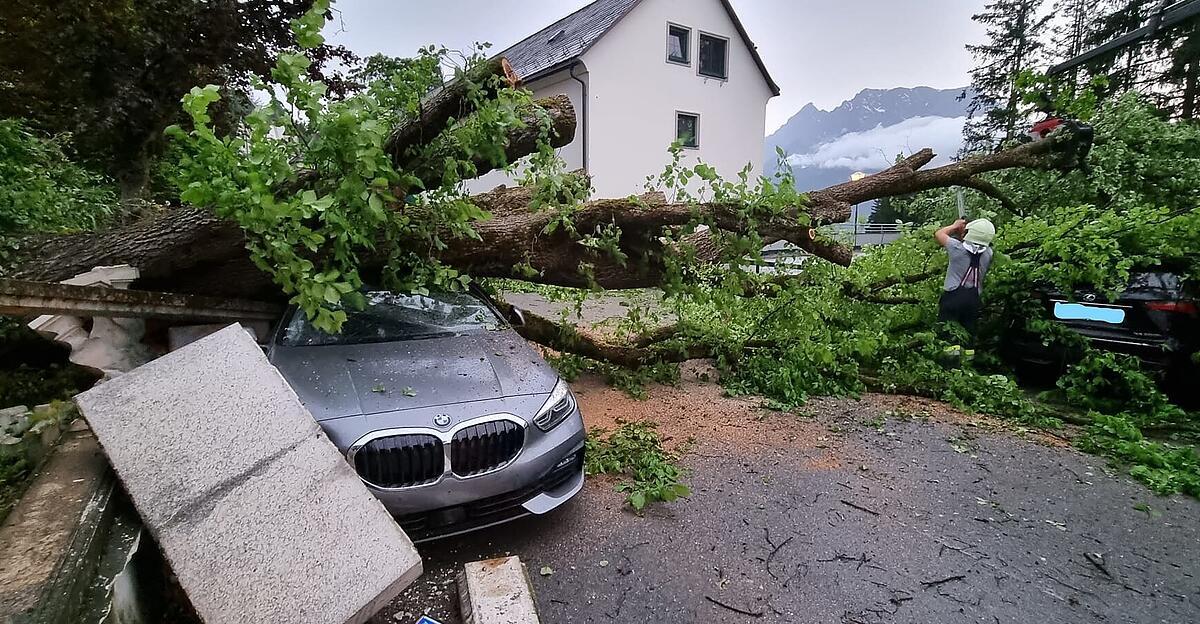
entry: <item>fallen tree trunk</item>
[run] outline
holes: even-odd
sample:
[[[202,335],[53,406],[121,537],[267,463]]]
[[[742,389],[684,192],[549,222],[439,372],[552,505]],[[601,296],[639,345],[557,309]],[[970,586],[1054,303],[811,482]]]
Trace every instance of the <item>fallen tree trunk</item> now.
[[[456,80],[435,91],[421,102],[417,115],[407,119],[392,130],[383,148],[397,162],[403,161],[414,148],[427,144],[438,136],[448,125],[452,119],[464,119],[474,111],[469,94],[473,86],[481,86],[485,91],[479,95],[486,98],[495,94],[493,78],[499,78],[501,83],[511,88],[520,87],[521,81],[505,58],[497,57],[482,63],[472,69],[466,79]]]
[[[876,175],[809,193],[810,206],[796,208],[791,215],[752,224],[743,221],[733,206],[717,204],[672,204],[656,193],[633,199],[604,199],[587,202],[571,215],[576,229],[585,235],[607,225],[620,228],[622,260],[587,246],[561,229],[549,234],[546,229],[556,214],[530,211],[531,189],[502,187],[472,199],[493,216],[474,225],[481,240],[455,239],[436,256],[445,263],[477,277],[509,277],[562,286],[620,289],[660,286],[664,270],[662,255],[679,251],[665,249],[660,239],[667,227],[684,226],[699,217],[721,230],[744,233],[752,227],[767,243],[785,239],[814,255],[841,264],[849,264],[851,249],[815,235],[813,228],[794,219],[803,211],[815,225],[845,221],[853,204],[898,194],[971,183],[981,173],[1015,167],[1047,167],[1043,157],[1051,152],[1053,141],[1044,141],[927,170],[920,169],[935,157],[928,148]],[[178,208],[119,229],[29,241],[20,254],[13,277],[31,280],[58,281],[100,265],[128,263],[141,269],[142,277],[135,287],[187,293],[264,298],[277,288],[246,257],[245,240],[239,228],[199,208]],[[686,240],[698,263],[711,262],[720,250],[701,233]],[[530,146],[527,140],[512,141],[510,157],[521,158]]]
[[[24,240],[13,264],[12,277],[35,281],[61,281],[100,266],[126,264],[139,268],[141,276],[134,286],[140,289],[261,299],[280,297],[277,286],[249,260],[244,233],[237,225],[218,217],[209,210],[192,207],[167,209],[133,223],[109,230],[52,237],[36,237]],[[508,138],[505,155],[511,163],[536,150],[541,122],[550,120],[551,147],[562,147],[574,139],[577,126],[574,110],[567,95],[536,100],[536,109],[525,111],[524,126],[514,128]],[[431,167],[414,172],[427,184],[437,185],[436,178],[441,174]],[[300,171],[293,186],[302,188],[314,174],[310,171]],[[474,162],[481,175],[492,168],[490,163],[480,158]]]
[[[503,301],[499,301],[501,308],[518,333],[527,340],[559,352],[577,355],[631,369],[656,364],[674,364],[692,360],[713,358],[719,355],[718,350],[707,345],[686,341],[676,325],[663,326],[638,336],[617,341],[571,324],[562,324],[525,309],[518,311],[516,307]],[[729,355],[732,350],[760,348],[774,346],[774,342],[754,341],[741,345],[726,345],[722,354]]]

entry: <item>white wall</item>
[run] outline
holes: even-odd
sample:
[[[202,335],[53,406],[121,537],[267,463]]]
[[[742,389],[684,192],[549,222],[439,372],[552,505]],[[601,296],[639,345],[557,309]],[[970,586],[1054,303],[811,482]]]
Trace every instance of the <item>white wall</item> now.
[[[722,4],[717,0],[644,0],[582,57],[590,72],[590,170],[597,198],[620,197],[644,191],[645,176],[658,174],[670,160],[667,149],[675,139],[676,111],[700,114],[699,150],[685,150],[691,163],[697,156],[716,168],[723,177],[732,178],[748,163],[758,172],[764,143],[766,103],[773,94]],[[729,39],[728,80],[709,79],[698,74],[699,30]],[[668,63],[666,56],[668,22],[691,28],[691,67]]]
[[[576,119],[576,136],[572,142],[557,151],[569,170],[581,169],[583,165],[582,131],[583,97],[581,84],[570,76],[570,71],[563,71],[526,86],[533,92],[535,99],[565,94],[569,97],[575,109]],[[500,185],[516,186],[517,182],[512,177],[501,171],[494,171],[466,184],[471,195],[489,191]],[[586,83],[590,80],[584,64],[575,68],[575,75]],[[517,177],[520,173],[520,164],[518,164]]]

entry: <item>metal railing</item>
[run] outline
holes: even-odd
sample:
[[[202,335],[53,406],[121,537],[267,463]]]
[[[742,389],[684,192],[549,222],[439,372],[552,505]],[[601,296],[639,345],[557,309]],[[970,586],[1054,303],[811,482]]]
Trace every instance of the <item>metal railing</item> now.
[[[841,223],[830,226],[833,235],[840,240],[852,245],[856,250],[868,245],[884,245],[896,241],[911,229],[911,225],[906,224]]]

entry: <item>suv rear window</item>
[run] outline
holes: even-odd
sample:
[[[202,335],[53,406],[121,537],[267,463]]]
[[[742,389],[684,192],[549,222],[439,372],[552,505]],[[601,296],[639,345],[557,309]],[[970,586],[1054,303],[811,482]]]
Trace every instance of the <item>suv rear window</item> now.
[[[281,346],[307,346],[346,345],[402,341],[441,337],[496,329],[501,326],[500,321],[485,303],[468,293],[435,293],[428,295],[406,295],[383,291],[365,292],[367,306],[361,311],[346,310],[348,317],[339,334],[328,334],[314,327],[303,312],[298,310],[293,313],[279,340]]]

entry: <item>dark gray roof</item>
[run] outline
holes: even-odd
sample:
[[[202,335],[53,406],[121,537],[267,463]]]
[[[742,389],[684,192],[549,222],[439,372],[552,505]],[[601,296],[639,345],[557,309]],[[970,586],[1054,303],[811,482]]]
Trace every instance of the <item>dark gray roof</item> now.
[[[522,80],[532,81],[565,67],[581,56],[643,0],[598,0],[552,24],[505,50],[499,54],[508,59],[515,72]],[[774,95],[780,94],[779,88],[770,75],[756,48],[728,0],[720,0],[768,84]]]
[[[500,54],[509,61],[517,75],[526,81],[536,79],[578,58],[642,0],[597,0],[512,46]]]

